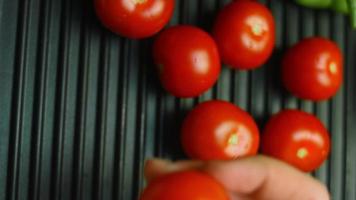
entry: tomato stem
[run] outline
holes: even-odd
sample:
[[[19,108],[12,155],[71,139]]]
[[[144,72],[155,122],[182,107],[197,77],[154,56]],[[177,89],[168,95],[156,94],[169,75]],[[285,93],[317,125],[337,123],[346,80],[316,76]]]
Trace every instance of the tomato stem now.
[[[231,135],[228,141],[229,144],[232,145],[237,145],[239,143],[239,139],[237,134],[232,134],[234,135]]]
[[[297,153],[297,157],[301,159],[305,158],[308,154],[308,150],[307,149],[303,147],[304,148],[300,148]]]

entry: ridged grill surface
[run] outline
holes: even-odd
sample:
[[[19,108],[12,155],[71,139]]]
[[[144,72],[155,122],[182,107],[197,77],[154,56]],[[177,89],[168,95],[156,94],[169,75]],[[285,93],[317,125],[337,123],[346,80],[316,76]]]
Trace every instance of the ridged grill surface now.
[[[347,17],[327,11],[314,11],[298,7],[284,0],[262,0],[273,12],[277,26],[276,50],[269,62],[260,69],[250,72],[235,71],[225,67],[217,84],[213,89],[196,99],[176,99],[162,90],[155,71],[151,56],[152,39],[140,41],[129,40],[112,34],[101,26],[95,16],[91,0],[0,0],[0,200],[109,200],[113,199],[128,200],[135,199],[144,184],[142,170],[145,159],[155,156],[175,159],[184,158],[179,142],[179,129],[186,112],[199,102],[211,99],[222,99],[231,101],[252,113],[261,127],[271,114],[285,108],[299,108],[316,114],[330,130],[332,139],[332,152],[330,158],[314,175],[328,185],[334,200],[356,200],[356,31],[350,30]],[[314,35],[325,36],[337,42],[345,54],[345,79],[343,87],[334,99],[317,104],[312,102],[298,100],[282,90],[278,73],[280,59],[284,49],[302,38]],[[170,25],[179,24],[194,24],[209,30],[217,12],[228,0],[177,0],[176,10]]]

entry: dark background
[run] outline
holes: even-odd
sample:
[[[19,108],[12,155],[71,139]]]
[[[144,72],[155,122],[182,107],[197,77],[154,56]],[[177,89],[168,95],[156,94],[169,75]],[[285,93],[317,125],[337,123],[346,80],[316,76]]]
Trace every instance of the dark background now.
[[[276,49],[272,59],[263,67],[252,72],[233,71],[225,67],[217,84],[213,89],[197,99],[179,100],[161,90],[151,59],[151,40],[135,41],[122,38],[109,32],[98,23],[90,0],[0,0],[0,200],[40,199],[47,200],[106,200],[113,199],[128,200],[135,199],[143,186],[142,169],[145,159],[155,156],[174,159],[183,158],[179,143],[179,126],[186,112],[199,102],[214,98],[229,100],[252,113],[261,126],[269,116],[283,108],[299,108],[317,114],[331,132],[333,149],[330,158],[314,175],[329,186],[334,200],[356,200],[356,59],[356,31],[350,30],[347,18],[341,15],[324,11],[314,11],[298,7],[286,0],[262,1],[271,8],[277,23]],[[299,100],[287,94],[279,84],[278,70],[281,53],[284,49],[304,37],[319,35],[334,39],[345,53],[345,79],[344,86],[335,98],[327,102],[315,103]],[[228,2],[219,0],[177,0],[176,11],[171,23],[195,24],[208,30],[218,9]]]

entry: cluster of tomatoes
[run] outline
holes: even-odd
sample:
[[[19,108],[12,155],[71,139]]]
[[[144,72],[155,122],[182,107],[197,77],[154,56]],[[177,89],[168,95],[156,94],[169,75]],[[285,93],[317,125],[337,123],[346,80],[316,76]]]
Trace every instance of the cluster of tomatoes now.
[[[158,33],[153,48],[153,54],[163,87],[174,96],[184,98],[197,97],[212,87],[217,81],[223,63],[235,69],[250,70],[261,66],[267,61],[273,52],[275,40],[275,24],[271,12],[263,5],[255,1],[243,0],[233,1],[224,7],[217,16],[211,35],[198,27],[183,25],[174,26],[161,31],[171,18],[174,10],[174,0],[95,0],[97,14],[104,25],[111,30],[122,36],[138,39],[149,37]],[[262,153],[282,160],[306,172],[312,171],[318,168],[328,156],[330,149],[330,140],[328,132],[324,126],[315,116],[299,110],[285,110],[273,116],[267,123],[260,138],[259,130],[254,120],[249,114],[233,104],[223,101],[214,100],[202,103],[190,112],[183,123],[181,140],[183,148],[190,158],[202,160],[229,160],[255,155],[260,147]],[[335,43],[327,39],[318,37],[312,37],[301,41],[287,51],[283,57],[281,69],[281,79],[286,89],[299,98],[316,101],[325,100],[334,96],[342,84],[343,74],[343,60],[341,52]],[[209,191],[210,196],[203,199],[220,199],[221,192],[217,183],[202,174],[189,172],[164,177],[150,185],[142,195],[141,200],[163,199],[169,190],[183,189],[193,186],[199,191]],[[208,188],[199,188],[199,181],[211,183],[204,185]],[[167,186],[170,180],[175,180],[171,189]],[[192,196],[182,196],[181,199],[196,199]],[[181,188],[176,188],[177,183],[181,183]],[[212,191],[216,191],[216,196],[212,195]]]

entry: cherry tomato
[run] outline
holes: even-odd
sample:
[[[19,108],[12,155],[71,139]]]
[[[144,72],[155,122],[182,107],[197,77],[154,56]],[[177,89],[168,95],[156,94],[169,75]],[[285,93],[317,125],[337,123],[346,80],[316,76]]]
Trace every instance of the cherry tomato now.
[[[207,160],[225,160],[234,159],[242,157],[254,155],[257,153],[259,142],[259,130],[254,120],[249,114],[233,104],[223,101],[214,100],[206,102],[200,104],[189,113],[183,124],[181,137],[183,148],[187,154],[189,156],[194,159]]]
[[[173,13],[174,7],[174,0],[95,0],[95,4],[96,12],[103,25],[112,31],[120,35],[130,38],[136,38],[136,39],[148,37],[153,35],[160,31],[168,22],[171,17]]]
[[[207,175],[202,172],[194,171],[184,171],[166,175],[153,180],[143,192],[139,200],[205,200],[229,200],[228,196],[223,187],[216,181],[211,177]]]
[[[221,66],[217,47],[213,39],[205,32],[198,28],[191,26],[182,26],[170,27],[158,35],[153,48],[155,62],[159,69],[160,74],[160,78],[164,88],[172,94],[178,97],[194,97],[198,96],[213,86],[217,80],[220,72]]]
[[[316,37],[304,39],[288,50],[283,59],[282,66],[282,77],[285,87],[292,93],[298,97],[305,99],[313,100],[317,101],[321,100],[325,100],[336,94],[342,83],[343,79],[343,60],[341,51],[335,43],[327,39]]]
[[[254,1],[240,0],[232,2],[221,10],[215,22],[213,30],[213,34],[218,46],[222,61],[234,68],[241,69],[253,69],[258,67],[265,63],[270,56],[273,50],[275,41],[275,26],[273,17],[270,11],[266,7],[259,3]]]
[[[278,158],[306,172],[312,171],[316,169],[327,159],[330,149],[330,140],[328,132],[321,122],[314,116],[305,112],[296,110],[284,110],[271,118],[267,123],[264,130],[261,141],[262,153]]]

